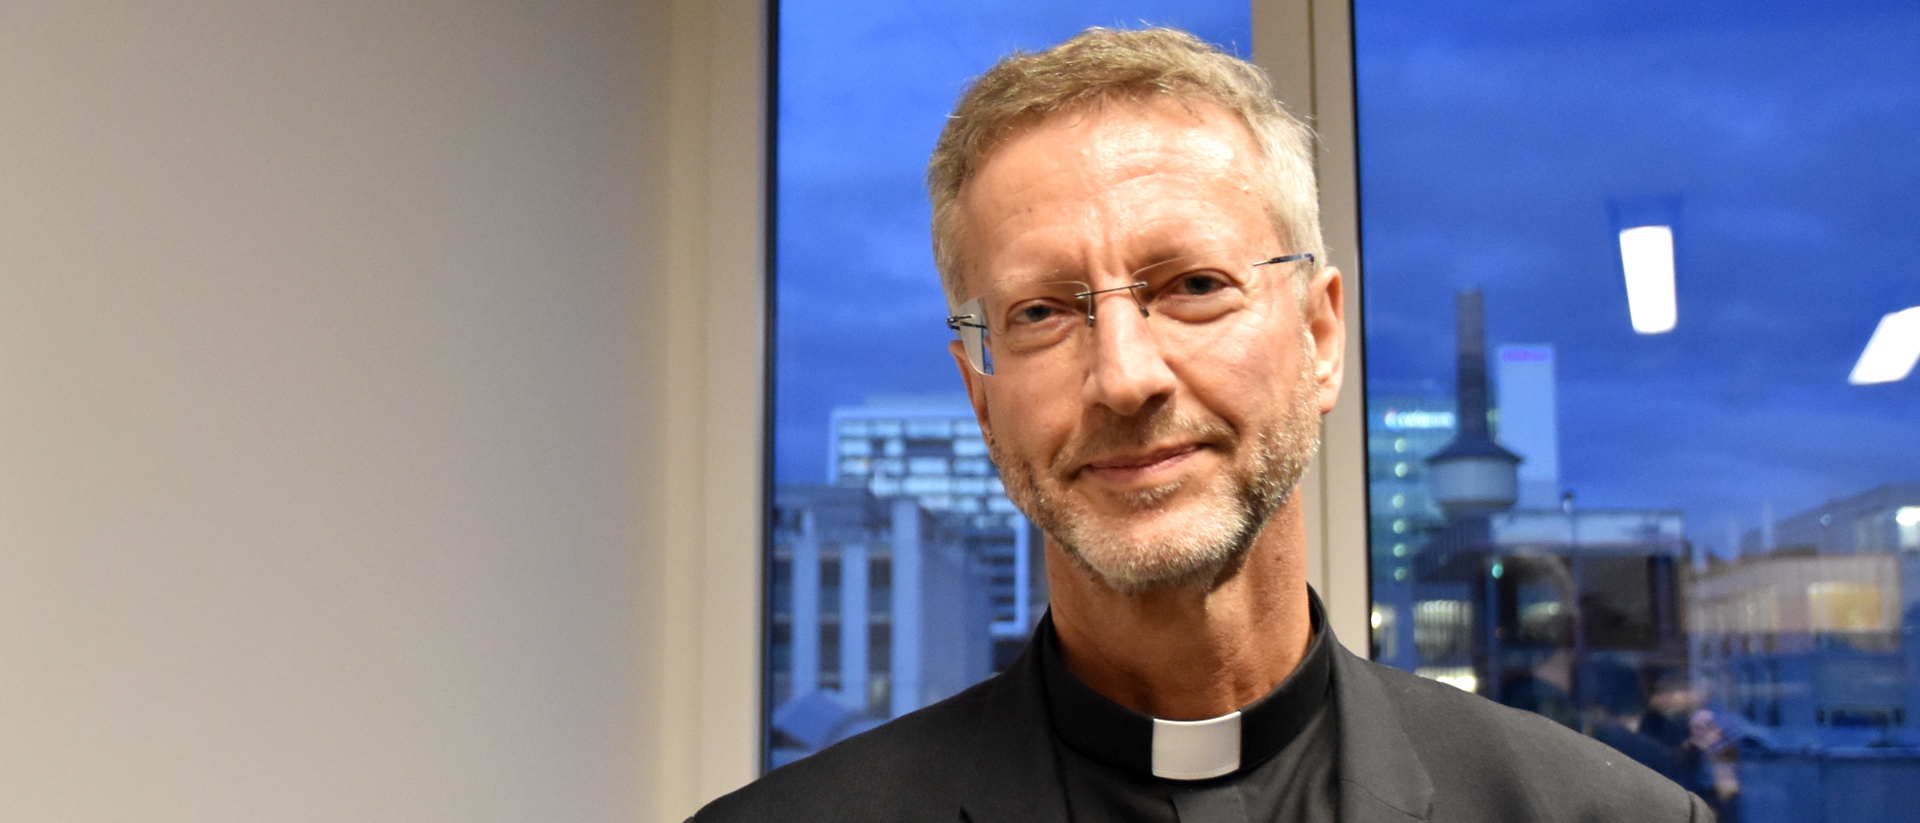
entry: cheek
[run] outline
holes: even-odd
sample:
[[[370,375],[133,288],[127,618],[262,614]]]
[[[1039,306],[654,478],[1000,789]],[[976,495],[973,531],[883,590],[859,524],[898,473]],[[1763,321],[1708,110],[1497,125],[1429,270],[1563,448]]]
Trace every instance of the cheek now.
[[[1182,377],[1201,405],[1238,429],[1245,430],[1252,419],[1268,416],[1285,407],[1290,393],[1297,390],[1294,375],[1299,371],[1301,358],[1300,343],[1292,328],[1238,329],[1240,333],[1224,336],[1199,357],[1189,362]]]
[[[993,438],[1009,457],[1045,464],[1066,438],[1077,416],[1075,389],[1065,386],[1043,386],[1004,384],[989,386],[987,394],[988,418],[993,431]]]

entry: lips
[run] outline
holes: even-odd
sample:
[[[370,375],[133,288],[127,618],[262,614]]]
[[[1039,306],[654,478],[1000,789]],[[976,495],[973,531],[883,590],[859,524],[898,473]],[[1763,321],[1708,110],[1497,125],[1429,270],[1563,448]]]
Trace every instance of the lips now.
[[[1096,479],[1104,483],[1131,486],[1140,483],[1155,484],[1174,479],[1170,475],[1200,452],[1211,450],[1231,454],[1234,433],[1224,422],[1176,413],[1164,407],[1156,413],[1142,417],[1090,420],[1084,436],[1073,441],[1051,462],[1053,476],[1063,484],[1071,484],[1078,478]]]
[[[1104,458],[1086,463],[1087,468],[1104,471],[1111,470],[1123,471],[1145,469],[1169,462],[1197,451],[1201,447],[1196,444],[1185,444],[1177,446],[1165,447],[1139,454]]]
[[[1083,465],[1080,475],[1100,485],[1118,489],[1159,486],[1176,479],[1187,460],[1205,447],[1198,444],[1183,444],[1141,452],[1130,452],[1122,455],[1104,456]]]

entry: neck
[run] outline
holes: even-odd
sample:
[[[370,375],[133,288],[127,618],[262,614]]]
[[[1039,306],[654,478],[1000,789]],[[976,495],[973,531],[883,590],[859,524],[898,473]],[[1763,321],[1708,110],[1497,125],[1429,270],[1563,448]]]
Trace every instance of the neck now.
[[[1311,631],[1304,565],[1305,532],[1300,497],[1297,493],[1270,518],[1242,564],[1208,586],[1183,587],[1132,595],[1121,594],[1092,576],[1049,538],[1047,568],[1053,619],[1067,667],[1088,686],[1119,705],[1166,720],[1199,720],[1228,714],[1267,694],[1296,668],[1305,654]]]

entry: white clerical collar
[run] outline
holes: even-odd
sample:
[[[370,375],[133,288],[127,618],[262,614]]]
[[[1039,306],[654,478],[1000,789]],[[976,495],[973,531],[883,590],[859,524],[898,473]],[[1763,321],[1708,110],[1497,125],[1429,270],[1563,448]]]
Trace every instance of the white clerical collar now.
[[[1192,721],[1177,721],[1152,718],[1151,773],[1157,777],[1179,780],[1200,780],[1230,774],[1240,768],[1242,728],[1241,712],[1236,711],[1226,715],[1206,720]]]
[[[1331,653],[1322,605],[1310,591],[1312,638],[1300,666],[1270,693],[1235,712],[1208,720],[1178,721],[1155,718],[1117,705],[1081,682],[1065,666],[1049,613],[1035,633],[1052,726],[1060,739],[1088,757],[1132,775],[1188,781],[1221,777],[1264,762],[1292,741],[1330,698]]]

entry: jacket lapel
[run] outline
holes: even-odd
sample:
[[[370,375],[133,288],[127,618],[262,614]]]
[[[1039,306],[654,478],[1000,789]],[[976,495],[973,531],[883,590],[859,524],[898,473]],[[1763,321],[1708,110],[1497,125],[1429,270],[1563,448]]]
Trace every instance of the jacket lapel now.
[[[977,722],[965,737],[968,761],[957,776],[962,804],[958,817],[971,823],[1044,823],[1069,819],[1053,745],[1051,728],[1042,690],[1037,644],[1032,641],[1007,671],[992,681],[989,691],[981,696],[981,711],[973,714]]]
[[[1378,678],[1369,669],[1369,664],[1335,641],[1334,677],[1340,729],[1339,772],[1340,819],[1345,823],[1404,823],[1428,819],[1433,791],[1432,783],[1401,727],[1399,717]]]

